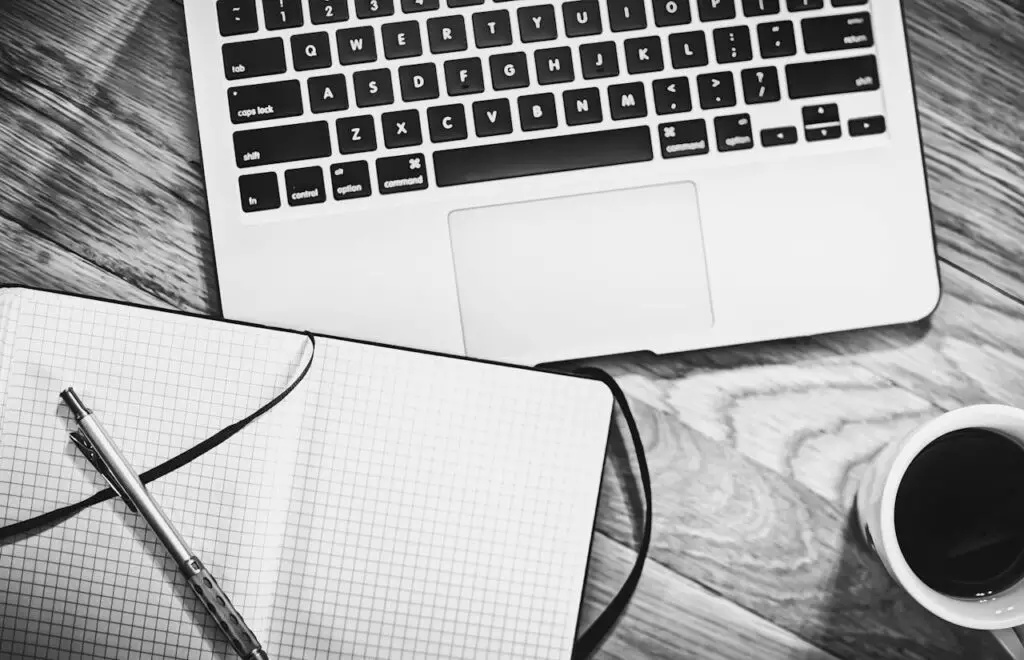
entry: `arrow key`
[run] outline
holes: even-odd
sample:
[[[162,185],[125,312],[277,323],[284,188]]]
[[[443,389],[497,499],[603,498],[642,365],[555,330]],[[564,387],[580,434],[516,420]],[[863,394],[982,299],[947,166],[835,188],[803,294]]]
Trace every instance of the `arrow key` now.
[[[653,81],[654,100],[656,112],[660,115],[687,112],[692,111],[692,103],[688,79],[684,77],[675,77]]]
[[[798,137],[796,126],[784,126],[782,127],[771,128],[762,130],[760,134],[761,138],[761,142],[764,147],[770,147],[783,145],[796,144]]]
[[[351,161],[332,165],[329,169],[334,199],[339,201],[369,196],[371,192],[370,174],[367,161]]]

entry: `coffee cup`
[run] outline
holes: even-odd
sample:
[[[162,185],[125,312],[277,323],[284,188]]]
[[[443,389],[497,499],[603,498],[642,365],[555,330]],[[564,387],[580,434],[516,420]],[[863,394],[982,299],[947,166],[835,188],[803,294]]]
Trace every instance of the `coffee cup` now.
[[[1024,445],[1024,410],[1006,405],[974,405],[942,414],[899,441],[894,442],[876,456],[860,481],[855,506],[860,532],[892,576],[918,603],[939,617],[962,627],[991,631],[1014,660],[1024,660]]]

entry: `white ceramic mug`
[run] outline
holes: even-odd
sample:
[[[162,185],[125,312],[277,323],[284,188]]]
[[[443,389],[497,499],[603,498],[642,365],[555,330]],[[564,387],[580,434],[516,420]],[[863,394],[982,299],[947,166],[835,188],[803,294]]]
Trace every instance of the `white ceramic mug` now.
[[[934,590],[917,577],[908,564],[898,545],[895,526],[895,504],[898,488],[911,462],[925,447],[946,434],[963,428],[983,428],[999,432],[1024,446],[1024,410],[1008,406],[987,404],[970,406],[946,413],[927,423],[902,440],[894,442],[879,454],[865,473],[858,488],[856,506],[860,530],[866,542],[878,555],[889,572],[914,599],[938,617],[967,628],[991,631],[1014,660],[1024,660],[1024,579],[999,594],[982,599],[970,600],[952,597]]]

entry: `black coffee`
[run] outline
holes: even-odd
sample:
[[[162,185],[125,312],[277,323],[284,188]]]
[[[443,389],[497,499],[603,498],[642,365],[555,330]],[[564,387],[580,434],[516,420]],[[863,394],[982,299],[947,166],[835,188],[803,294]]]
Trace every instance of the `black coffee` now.
[[[1024,578],[1024,449],[1015,441],[997,432],[972,427],[949,433],[932,443],[912,461],[898,489],[895,504],[895,526],[898,544],[910,567],[921,580],[935,590],[950,596],[967,599],[985,597],[1005,590]]]

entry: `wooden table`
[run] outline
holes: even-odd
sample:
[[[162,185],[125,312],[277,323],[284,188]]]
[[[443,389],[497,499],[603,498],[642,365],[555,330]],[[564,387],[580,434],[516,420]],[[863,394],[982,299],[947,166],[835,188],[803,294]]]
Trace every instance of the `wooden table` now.
[[[1023,0],[905,0],[944,287],[943,301],[931,320],[915,325],[672,356],[629,355],[590,361],[612,371],[630,396],[641,424],[651,465],[655,500],[652,553],[628,616],[603,646],[602,657],[731,660],[894,658],[930,659],[1002,657],[989,637],[944,624],[907,598],[851,534],[846,518],[859,474],[879,448],[944,410],[971,403],[995,401],[1024,406],[1024,39]],[[201,170],[181,0],[100,1],[4,0],[0,5],[0,281],[219,314]],[[634,558],[635,529],[622,496],[636,498],[635,483],[619,446],[604,488],[585,612],[590,618],[616,588]]]

